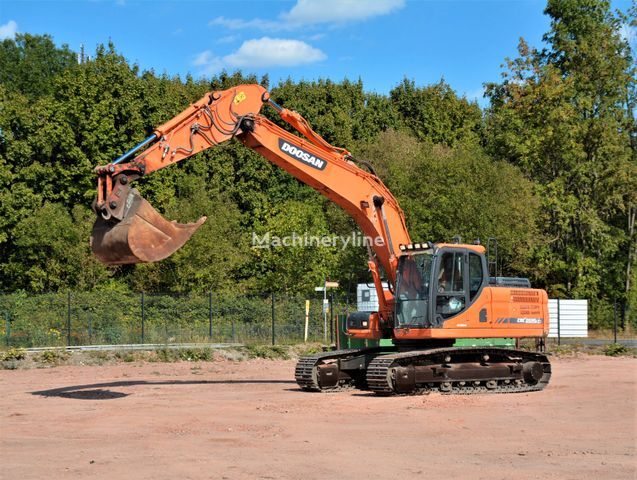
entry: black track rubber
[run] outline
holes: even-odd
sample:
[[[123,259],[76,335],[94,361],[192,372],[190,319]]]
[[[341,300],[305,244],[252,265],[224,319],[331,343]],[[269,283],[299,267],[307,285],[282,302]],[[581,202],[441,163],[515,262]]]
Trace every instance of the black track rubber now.
[[[443,354],[457,354],[461,353],[479,356],[486,354],[498,356],[506,355],[518,362],[527,361],[539,361],[543,366],[544,373],[537,383],[531,384],[522,379],[517,381],[495,380],[497,386],[486,387],[487,380],[481,380],[480,385],[466,384],[462,385],[460,380],[448,381],[446,386],[441,382],[432,382],[425,385],[419,385],[411,392],[402,395],[424,394],[435,391],[445,394],[507,393],[527,392],[542,390],[548,384],[551,374],[550,364],[547,357],[543,354],[518,350],[476,347],[468,348],[460,348],[452,347],[448,348],[404,352],[380,356],[376,358],[369,364],[366,376],[368,388],[376,394],[384,396],[402,394],[396,391],[392,377],[392,367],[403,366],[410,363],[426,361],[428,357]]]
[[[335,391],[345,389],[354,388],[353,382],[341,382],[338,386],[327,388],[323,388],[319,385],[316,367],[323,362],[334,359],[345,358],[360,354],[366,351],[375,350],[373,349],[346,349],[320,353],[310,356],[301,357],[298,361],[295,370],[295,379],[300,388],[307,391]]]

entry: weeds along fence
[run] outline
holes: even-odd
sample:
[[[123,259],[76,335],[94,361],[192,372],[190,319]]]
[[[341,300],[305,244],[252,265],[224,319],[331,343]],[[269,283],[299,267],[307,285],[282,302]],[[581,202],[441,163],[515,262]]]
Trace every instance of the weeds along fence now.
[[[327,317],[327,329],[324,322],[323,299],[287,296],[272,294],[263,295],[195,294],[70,292],[66,293],[32,294],[22,293],[0,294],[0,336],[5,346],[29,347],[154,343],[296,343],[305,339],[306,300],[310,300],[308,320],[308,341],[329,341],[333,335],[332,319],[356,309],[344,299],[331,299]]]

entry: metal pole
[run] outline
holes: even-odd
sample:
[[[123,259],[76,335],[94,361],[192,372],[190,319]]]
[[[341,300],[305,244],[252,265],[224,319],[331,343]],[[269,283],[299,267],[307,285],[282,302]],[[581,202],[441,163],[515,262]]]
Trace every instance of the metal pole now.
[[[324,320],[324,343],[327,343],[327,311],[325,307],[326,307],[327,299],[327,291],[326,284],[327,280],[325,278],[324,282],[323,297],[323,303],[322,307]]]
[[[71,292],[69,291],[67,295],[67,346],[71,346]]]
[[[614,313],[614,324],[613,328],[614,336],[614,342],[616,345],[617,341],[617,303],[615,300],[614,305],[613,311]]]
[[[310,307],[310,300],[306,300],[305,303],[305,319],[304,338],[304,342],[307,342],[308,338],[309,319]]]
[[[560,322],[560,300],[558,297],[557,302],[557,324],[558,342],[558,346],[561,345],[561,341]]]
[[[87,315],[88,319],[88,330],[89,340],[89,344],[92,344],[92,319],[91,314],[89,311]]]
[[[334,343],[334,333],[333,324],[334,320],[333,316],[334,300],[334,294],[332,290],[330,293],[330,303],[329,307],[330,311],[330,344]]]
[[[145,340],[145,296],[143,290],[141,293],[141,343],[143,344]]]
[[[271,319],[272,339],[272,345],[275,345],[275,296],[274,291],[271,296]]]
[[[10,315],[8,311],[5,312],[6,332],[6,345],[10,347],[10,328],[11,324]]]
[[[208,334],[210,341],[212,341],[213,329],[213,295],[211,290],[209,293],[209,330]]]

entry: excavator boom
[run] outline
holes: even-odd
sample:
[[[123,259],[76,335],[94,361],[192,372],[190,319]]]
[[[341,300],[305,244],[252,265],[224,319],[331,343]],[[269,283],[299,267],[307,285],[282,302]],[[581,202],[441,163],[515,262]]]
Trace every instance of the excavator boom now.
[[[384,319],[389,317],[394,296],[382,288],[381,269],[391,283],[395,282],[400,245],[410,242],[402,210],[391,193],[368,165],[366,170],[359,167],[346,149],[332,146],[315,132],[301,115],[281,107],[271,100],[268,92],[262,86],[251,84],[207,94],[175,117],[156,129],[151,136],[110,164],[95,168],[98,179],[97,197],[93,206],[97,216],[91,239],[92,251],[103,263],[111,265],[157,261],[166,258],[182,246],[204,222],[205,217],[189,225],[165,220],[131,185],[134,180],[234,138],[240,141],[295,177],[342,207],[357,223],[369,242],[369,265],[379,298]],[[273,107],[282,119],[303,136],[295,135],[278,126],[260,113],[264,103]]]

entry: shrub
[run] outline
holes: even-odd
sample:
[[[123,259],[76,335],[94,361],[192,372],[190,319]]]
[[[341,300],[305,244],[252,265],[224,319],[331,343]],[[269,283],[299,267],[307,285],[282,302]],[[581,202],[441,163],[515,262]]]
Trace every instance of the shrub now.
[[[207,348],[200,348],[196,349],[188,348],[179,350],[179,359],[187,361],[210,361],[212,358],[212,349],[205,347]]]
[[[626,355],[630,353],[630,349],[622,344],[614,343],[605,346],[603,351],[605,355],[610,356],[621,356]]]
[[[68,359],[69,353],[65,351],[61,350],[45,350],[36,356],[35,359],[38,362],[55,365],[60,363]]]
[[[26,350],[21,348],[13,347],[3,352],[0,352],[0,361],[4,361],[21,360],[25,359],[26,355]]]
[[[289,359],[289,353],[287,348],[283,346],[277,345],[272,346],[264,345],[247,345],[245,348],[250,358],[280,359]]]

